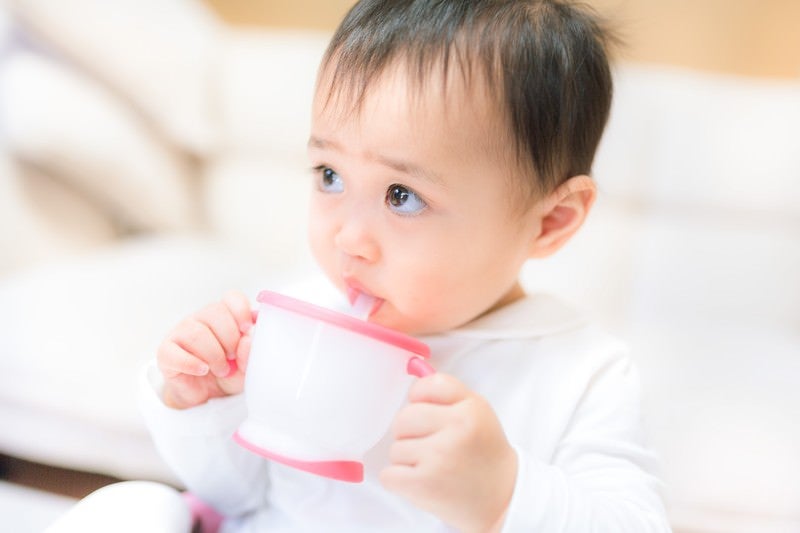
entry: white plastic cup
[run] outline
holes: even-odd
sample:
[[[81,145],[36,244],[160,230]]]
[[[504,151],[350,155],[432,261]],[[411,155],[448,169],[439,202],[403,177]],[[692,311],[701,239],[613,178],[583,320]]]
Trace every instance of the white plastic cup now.
[[[386,434],[395,414],[403,403],[413,375],[420,377],[436,372],[425,360],[430,352],[427,345],[402,333],[340,313],[269,291],[258,294],[259,307],[246,374],[244,393],[249,415],[233,436],[239,444],[265,457],[302,470],[343,481],[358,482],[363,481],[363,455]]]

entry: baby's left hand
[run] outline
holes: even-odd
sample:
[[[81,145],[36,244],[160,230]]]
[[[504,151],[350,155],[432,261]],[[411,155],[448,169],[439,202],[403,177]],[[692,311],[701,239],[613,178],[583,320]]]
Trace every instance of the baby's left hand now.
[[[387,489],[404,497],[420,508],[429,511],[445,522],[463,532],[484,532],[499,530],[512,495],[517,473],[517,456],[506,438],[497,416],[487,401],[454,377],[438,373],[417,381],[409,391],[409,403],[397,414],[393,428],[395,440],[390,451],[390,465],[381,472],[380,480]]]

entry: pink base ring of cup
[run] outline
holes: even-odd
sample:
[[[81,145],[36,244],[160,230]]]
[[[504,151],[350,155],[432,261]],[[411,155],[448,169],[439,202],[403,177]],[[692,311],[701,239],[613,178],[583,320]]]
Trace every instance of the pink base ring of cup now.
[[[357,483],[362,482],[364,476],[362,463],[354,461],[303,461],[287,457],[270,451],[260,447],[248,441],[237,431],[233,434],[233,439],[241,446],[268,459],[278,462],[297,469],[325,477],[342,481]]]

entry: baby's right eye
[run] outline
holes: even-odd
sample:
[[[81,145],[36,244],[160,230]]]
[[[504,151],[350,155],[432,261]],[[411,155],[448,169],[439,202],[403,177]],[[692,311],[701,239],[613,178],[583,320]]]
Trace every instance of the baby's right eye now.
[[[320,173],[319,183],[319,187],[322,192],[331,193],[341,193],[344,189],[343,179],[332,169],[328,167],[321,166],[315,169]]]

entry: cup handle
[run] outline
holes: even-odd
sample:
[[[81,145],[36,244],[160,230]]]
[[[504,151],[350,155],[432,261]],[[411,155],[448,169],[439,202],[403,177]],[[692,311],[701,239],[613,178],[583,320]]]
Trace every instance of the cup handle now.
[[[422,378],[436,373],[436,369],[423,359],[419,357],[411,357],[407,364],[407,373],[410,375]]]

